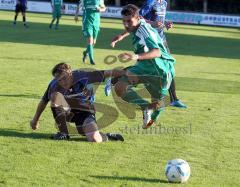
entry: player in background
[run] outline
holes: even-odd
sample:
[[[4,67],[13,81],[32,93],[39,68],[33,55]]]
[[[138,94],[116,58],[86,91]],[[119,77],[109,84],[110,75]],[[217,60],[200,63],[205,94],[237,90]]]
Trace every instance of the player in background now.
[[[31,129],[36,130],[39,126],[39,120],[49,101],[51,102],[51,107],[54,118],[58,128],[59,132],[53,136],[53,139],[58,140],[67,140],[70,138],[67,126],[67,122],[74,122],[79,133],[80,134],[85,135],[90,142],[101,142],[109,140],[117,140],[124,141],[123,137],[119,134],[111,134],[113,133],[104,134],[99,131],[95,116],[94,98],[94,94],[93,89],[91,86],[92,83],[96,83],[103,82],[105,77],[114,76],[118,76],[125,75],[126,72],[122,70],[111,70],[99,71],[87,72],[79,70],[72,71],[70,66],[65,63],[58,63],[53,69],[51,74],[55,77],[50,83],[47,88],[44,95],[38,105],[37,109],[33,118],[30,123]]]
[[[114,86],[116,94],[120,97],[125,101],[129,103],[135,104],[139,106],[143,112],[143,128],[149,128],[157,120],[161,113],[164,109],[164,97],[166,96],[173,77],[175,76],[175,72],[174,68],[175,60],[168,52],[163,43],[157,31],[153,28],[140,17],[139,13],[139,9],[135,5],[129,4],[123,8],[122,13],[121,11],[124,26],[126,31],[121,39],[122,39],[131,33],[135,54],[125,53],[119,55],[119,58],[123,60],[135,60],[137,61],[135,65],[127,68],[127,75],[129,76],[124,76],[118,79]],[[150,94],[152,99],[151,103],[139,96],[136,91],[132,88],[139,84],[143,84]],[[113,47],[116,44],[112,43]]]
[[[159,35],[161,38],[165,47],[168,51],[170,54],[170,49],[169,49],[164,31],[165,26],[168,29],[173,27],[173,26],[172,22],[169,22],[165,21],[166,14],[167,8],[167,1],[165,0],[146,0],[143,6],[141,7],[140,12],[140,16],[141,16],[148,22],[158,31]],[[169,89],[169,93],[171,101],[170,106],[173,106],[181,108],[186,108],[187,106],[180,101],[177,96],[176,91],[175,81],[173,78],[171,85]]]
[[[84,37],[87,39],[87,47],[85,51],[83,51],[83,62],[84,64],[88,55],[89,57],[91,65],[95,65],[94,56],[94,46],[96,43],[97,38],[100,30],[100,14],[101,12],[105,12],[106,8],[103,0],[80,0],[76,10],[75,19],[76,23],[78,20],[79,9],[81,6],[83,10],[82,23],[82,28]]]
[[[52,14],[52,18],[53,18],[49,26],[50,30],[51,29],[56,19],[56,23],[55,28],[57,31],[59,23],[61,17],[61,13],[63,6],[63,0],[51,0]]]
[[[16,25],[16,23],[19,12],[23,13],[22,14],[24,27],[27,28],[28,28],[28,25],[26,23],[26,14],[27,4],[27,0],[18,0],[16,1],[15,12],[14,20],[13,24]]]

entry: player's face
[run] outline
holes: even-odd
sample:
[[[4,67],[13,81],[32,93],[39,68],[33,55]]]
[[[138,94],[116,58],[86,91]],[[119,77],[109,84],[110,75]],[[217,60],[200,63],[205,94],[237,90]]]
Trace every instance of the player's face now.
[[[72,78],[72,74],[70,70],[69,72],[65,71],[67,72],[63,72],[60,74],[56,74],[55,77],[59,85],[65,89],[70,89],[72,85],[73,80]]]
[[[136,31],[139,25],[139,19],[141,19],[137,16],[131,17],[133,16],[123,16],[123,24],[126,30],[126,31],[131,32],[132,32]]]

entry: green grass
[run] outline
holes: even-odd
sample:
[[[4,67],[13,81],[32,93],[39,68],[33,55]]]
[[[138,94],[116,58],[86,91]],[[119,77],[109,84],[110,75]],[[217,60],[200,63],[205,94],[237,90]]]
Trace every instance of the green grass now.
[[[117,111],[117,118],[111,125],[101,131],[106,132],[122,132],[125,138],[125,143],[113,142],[95,144],[86,142],[84,137],[74,136],[71,141],[58,142],[50,140],[49,136],[56,132],[49,107],[45,111],[42,117],[40,130],[32,132],[29,127],[29,122],[33,115],[36,107],[51,78],[50,70],[59,61],[66,61],[74,68],[94,68],[88,64],[84,65],[81,63],[82,53],[86,43],[81,33],[81,24],[74,24],[73,17],[63,16],[59,30],[49,30],[48,25],[52,16],[45,14],[28,14],[29,29],[25,29],[20,21],[15,28],[12,24],[13,12],[0,11],[0,139],[0,186],[138,186],[239,186],[240,182],[239,156],[240,152],[240,128],[239,124],[240,98],[240,29],[199,26],[177,25],[167,35],[172,53],[177,60],[176,68],[177,76],[177,92],[182,101],[188,105],[188,109],[184,110],[173,108],[167,108],[157,125],[158,133],[150,133],[137,128],[141,123],[141,113],[122,106],[115,105],[113,97],[105,97],[103,93],[103,86],[98,87],[96,103],[99,110],[98,119],[105,112]],[[96,64],[95,69],[109,69],[119,66],[128,66],[119,62],[112,65],[105,65],[104,58],[108,55],[113,55],[132,50],[131,42],[127,40],[122,43],[114,50],[110,48],[109,42],[114,36],[122,31],[121,20],[102,19],[102,28],[95,51]],[[181,158],[189,162],[192,172],[191,177],[187,184],[181,185],[167,183],[164,174],[165,165],[167,161],[176,158]],[[106,115],[106,121],[114,119],[111,113]],[[176,130],[181,128],[181,132]]]

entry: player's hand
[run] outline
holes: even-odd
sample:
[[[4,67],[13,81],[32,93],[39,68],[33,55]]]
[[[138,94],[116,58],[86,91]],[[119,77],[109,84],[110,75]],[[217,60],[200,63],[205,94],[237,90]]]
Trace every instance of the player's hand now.
[[[32,129],[33,130],[37,130],[39,127],[39,121],[34,119],[30,121],[30,126]]]
[[[167,30],[171,29],[172,27],[173,29],[173,23],[171,22],[166,22],[166,24],[165,25]]]
[[[121,35],[119,35],[114,38],[113,39],[111,43],[111,47],[114,48],[116,44],[117,43],[123,39],[123,36]]]
[[[128,72],[127,70],[126,75],[130,84],[134,85],[138,83],[139,81],[139,79],[137,75],[132,73],[129,71]]]
[[[155,28],[163,28],[164,26],[165,25],[161,22],[157,21],[154,21],[150,24]]]
[[[119,55],[118,58],[122,60],[132,60],[133,56],[132,54],[127,53],[123,53]]]
[[[77,22],[79,21],[78,16],[79,15],[75,15],[74,19],[76,23]]]

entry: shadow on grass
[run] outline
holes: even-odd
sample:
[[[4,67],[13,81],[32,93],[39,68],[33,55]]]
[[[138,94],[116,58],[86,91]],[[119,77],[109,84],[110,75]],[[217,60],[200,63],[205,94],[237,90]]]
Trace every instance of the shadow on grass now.
[[[39,139],[51,139],[49,138],[53,135],[51,134],[43,133],[39,133],[35,132],[31,133],[23,132],[19,130],[13,129],[0,129],[0,136],[5,137],[13,137],[22,138]]]
[[[16,98],[20,98],[35,99],[40,99],[41,97],[41,96],[34,94],[1,94],[0,92],[0,97]]]
[[[91,177],[98,178],[96,179],[111,180],[120,180],[127,181],[142,182],[157,183],[170,183],[166,180],[157,179],[145,178],[137,177],[121,176],[100,176],[92,175],[94,176],[89,176]]]
[[[58,46],[75,47],[79,47],[86,48],[86,42],[82,35],[81,26],[77,25],[76,26],[70,25],[60,25],[59,30],[50,30],[47,23],[29,23],[30,27],[26,30],[22,25],[22,23],[17,24],[17,26],[13,26],[11,21],[1,21],[0,25],[3,29],[0,30],[0,42],[24,43],[27,44],[52,45]],[[211,57],[223,58],[238,59],[240,58],[239,47],[240,49],[240,40],[220,37],[203,36],[171,33],[168,33],[167,36],[169,42],[170,48],[173,54],[184,55]],[[131,44],[131,37],[118,44],[116,48],[112,49],[110,46],[110,42],[115,35],[122,33],[122,29],[106,28],[102,28],[95,48],[101,49],[122,50],[131,51],[133,48]]]
[[[23,132],[19,130],[13,129],[0,129],[0,137],[10,137],[21,138],[36,139],[40,139],[53,140],[52,138],[53,134],[45,133],[32,132],[32,133]],[[71,138],[71,139],[67,141],[78,141],[85,142],[87,141],[85,137],[76,136],[76,135],[72,137]]]

